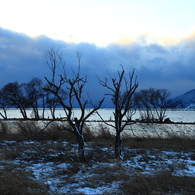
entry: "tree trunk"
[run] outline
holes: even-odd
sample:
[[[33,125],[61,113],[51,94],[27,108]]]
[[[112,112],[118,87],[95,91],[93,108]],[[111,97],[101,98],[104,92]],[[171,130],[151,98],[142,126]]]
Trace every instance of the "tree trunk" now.
[[[7,119],[7,113],[5,108],[2,108],[4,113],[4,116],[1,112],[0,115],[1,115],[3,119]]]
[[[123,158],[122,157],[121,152],[121,143],[122,139],[120,133],[121,132],[117,132],[116,134],[115,147],[115,157],[119,159]]]
[[[39,112],[37,107],[34,107],[33,110],[35,119],[39,119]]]
[[[81,128],[79,120],[75,117],[74,120],[75,124],[74,125],[74,130],[77,136],[78,152],[78,161],[80,162],[84,162],[86,161],[84,147],[84,140],[82,128]]]
[[[45,116],[45,106],[46,108],[45,103],[44,97],[43,95],[42,102],[42,110],[43,108],[42,113],[42,117],[44,120]]]
[[[19,108],[22,115],[24,119],[25,119],[29,118],[27,116],[26,110],[21,108]]]
[[[84,148],[84,140],[83,136],[81,136],[77,135],[78,150],[78,161],[81,162],[85,162],[86,160]]]
[[[51,110],[52,119],[55,119],[55,109],[54,106]]]

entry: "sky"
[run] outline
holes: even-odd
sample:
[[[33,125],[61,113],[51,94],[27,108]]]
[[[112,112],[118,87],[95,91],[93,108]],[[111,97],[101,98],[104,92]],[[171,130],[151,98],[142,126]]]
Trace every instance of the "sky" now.
[[[130,72],[135,68],[139,83],[139,89],[143,89],[151,87],[158,88],[165,88],[171,91],[173,97],[181,94],[195,88],[195,79],[194,75],[195,71],[195,15],[194,10],[195,4],[195,0],[103,0],[16,0],[0,0],[0,87],[9,82],[27,82],[33,77],[43,78],[50,75],[49,71],[45,64],[44,54],[52,48],[62,52],[67,65],[71,67],[77,66],[76,52],[81,53],[81,62],[83,73],[88,74],[89,90],[95,88],[102,92],[95,75],[101,75],[103,79],[109,75],[116,76],[121,64],[122,64],[126,72]]]

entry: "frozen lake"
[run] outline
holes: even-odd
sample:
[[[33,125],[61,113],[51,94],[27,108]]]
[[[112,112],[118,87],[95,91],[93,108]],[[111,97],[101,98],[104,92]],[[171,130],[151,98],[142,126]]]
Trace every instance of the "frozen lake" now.
[[[166,113],[166,118],[170,118],[172,121],[177,122],[195,122],[195,110],[168,110]],[[101,109],[98,111],[101,116],[102,116],[104,120],[113,120],[114,118],[113,114],[114,110],[115,109]],[[19,110],[20,109],[8,109],[7,112],[8,118],[22,118],[22,116]],[[56,110],[55,114],[57,118],[65,117],[65,113],[64,113],[63,109],[56,109]],[[93,114],[89,119],[90,120],[100,120],[99,116],[97,114]],[[45,113],[45,118],[51,118],[50,110],[46,108]],[[33,118],[33,116],[32,109],[27,109],[27,114],[29,118]],[[80,112],[79,109],[75,109],[74,112],[73,117],[79,117]],[[140,115],[138,111],[137,111],[135,115],[133,115],[132,119],[139,119],[140,117]],[[42,109],[40,109],[40,116],[42,113]],[[1,113],[2,111],[2,110],[0,111]],[[2,118],[1,116],[0,118]]]
[[[195,138],[194,124],[185,124],[185,123],[191,123],[195,122],[195,110],[168,110],[166,113],[166,117],[175,122],[183,122],[184,124],[161,124],[155,123],[151,124],[143,123],[137,123],[126,126],[125,131],[123,131],[123,136],[140,137],[163,137],[165,138],[171,135],[178,135],[182,137],[188,137]],[[111,133],[115,134],[115,129],[112,127],[107,125],[101,126],[104,123],[96,122],[92,121],[102,121],[97,114],[93,114],[88,120],[87,125],[95,134],[99,132],[99,130],[106,127]],[[99,113],[104,120],[115,120],[113,115],[114,109],[99,109]],[[17,109],[8,109],[7,112],[8,118],[22,118],[21,112]],[[13,132],[17,131],[17,127],[16,123],[11,121],[7,121],[10,131]],[[63,109],[56,109],[55,116],[59,118],[65,117],[65,113],[64,113]],[[79,117],[80,112],[79,109],[75,109],[72,117]],[[45,113],[45,118],[51,118],[50,110],[46,108]],[[132,119],[140,119],[140,114],[138,110],[135,115],[133,115]],[[27,114],[29,118],[33,118],[32,109],[28,109]],[[37,121],[41,128],[45,128],[45,122]],[[40,116],[42,113],[42,109],[40,109]],[[114,125],[113,121],[108,123]]]

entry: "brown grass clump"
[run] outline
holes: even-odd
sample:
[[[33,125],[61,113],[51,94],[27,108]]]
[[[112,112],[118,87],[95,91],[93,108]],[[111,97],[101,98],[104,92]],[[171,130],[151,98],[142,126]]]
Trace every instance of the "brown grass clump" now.
[[[33,179],[31,174],[27,172],[22,170],[17,170],[8,169],[4,170],[0,170],[0,194],[3,195],[49,195],[48,190],[49,190],[47,185],[41,183]]]
[[[46,140],[57,140],[70,141],[73,137],[74,139],[74,135],[70,130],[70,128],[67,123],[60,123],[53,121],[52,122],[46,121],[45,122],[41,121],[41,123],[38,121],[28,120],[30,121],[25,121],[19,120],[21,121],[13,121],[15,122],[7,121],[0,121],[0,140],[11,140],[24,141],[33,140],[37,141]]]
[[[185,139],[181,137],[177,136],[174,137],[166,138],[128,138],[124,138],[122,143],[124,147],[125,146],[133,148],[139,148],[150,149],[154,148],[159,149],[166,149],[176,151],[188,151],[193,149],[194,147],[195,149],[195,143],[194,139],[186,138]]]
[[[8,126],[6,122],[0,121],[0,132],[1,134],[5,134],[8,133]]]
[[[182,176],[178,176],[172,175],[171,171],[166,170],[168,171],[162,171],[155,173],[157,174],[149,175],[138,174],[134,176],[133,175],[131,179],[130,180],[125,182],[120,185],[120,190],[122,194],[129,194],[136,195],[138,194],[143,195],[156,194],[154,195],[161,194],[178,194],[195,194],[195,179],[194,177]]]

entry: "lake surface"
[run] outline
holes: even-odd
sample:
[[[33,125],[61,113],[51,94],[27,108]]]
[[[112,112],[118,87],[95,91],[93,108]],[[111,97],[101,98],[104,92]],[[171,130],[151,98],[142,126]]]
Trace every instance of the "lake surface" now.
[[[169,119],[175,122],[195,122],[195,110],[168,110],[166,113],[166,118],[171,118]],[[113,120],[114,118],[113,114],[114,110],[115,109],[101,109],[98,111],[104,120]],[[20,109],[8,109],[7,112],[8,118],[22,118],[22,116],[19,110]],[[61,117],[65,117],[65,114],[63,109],[56,109],[56,117],[61,118]],[[92,114],[94,115],[90,116],[89,120],[101,120],[97,114]],[[73,117],[79,117],[80,113],[79,109],[74,109]],[[27,114],[29,118],[33,118],[33,114],[32,109],[27,109]],[[45,113],[45,118],[51,118],[50,110],[46,108]],[[133,115],[132,119],[139,119],[140,117],[140,115],[138,111],[137,111],[135,115]],[[42,109],[40,109],[40,116],[42,113]],[[1,110],[0,112],[2,112]],[[1,116],[0,118],[2,118]]]

